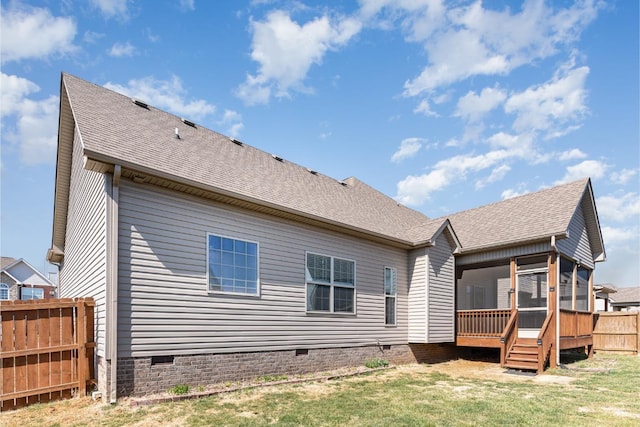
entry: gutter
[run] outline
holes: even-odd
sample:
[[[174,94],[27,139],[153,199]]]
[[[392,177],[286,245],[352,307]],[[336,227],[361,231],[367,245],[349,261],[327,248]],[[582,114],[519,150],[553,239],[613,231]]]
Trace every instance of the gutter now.
[[[491,246],[484,246],[468,247],[463,249],[460,254],[463,255],[467,255],[475,253],[501,249],[519,245],[540,243],[546,241],[547,239],[551,239],[551,246],[553,250],[557,250],[556,243],[556,239],[563,239],[568,237],[568,233],[565,231],[547,234],[521,239],[515,239]]]
[[[114,404],[117,400],[117,364],[118,352],[117,345],[118,339],[117,335],[118,325],[118,226],[119,200],[119,190],[122,167],[117,164],[114,167],[110,191],[107,200],[107,255],[107,267],[106,271],[107,287],[107,301],[106,326],[107,339],[105,351],[106,355],[106,359],[110,361],[110,378],[108,390],[109,403]]]

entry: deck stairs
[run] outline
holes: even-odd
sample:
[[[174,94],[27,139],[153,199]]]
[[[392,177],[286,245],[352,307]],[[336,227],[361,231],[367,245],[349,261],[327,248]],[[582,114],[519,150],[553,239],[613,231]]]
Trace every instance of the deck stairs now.
[[[509,349],[504,367],[511,369],[526,370],[538,371],[538,350],[537,339],[533,338],[517,338],[511,349]]]

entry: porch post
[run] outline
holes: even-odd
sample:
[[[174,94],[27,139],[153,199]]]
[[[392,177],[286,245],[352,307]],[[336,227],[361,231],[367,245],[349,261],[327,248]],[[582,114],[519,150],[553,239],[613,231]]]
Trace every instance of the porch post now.
[[[517,310],[516,303],[516,266],[515,257],[511,257],[510,262],[510,302],[511,312]]]
[[[592,344],[587,346],[587,354],[588,358],[592,358],[594,354],[593,345],[593,337],[594,323],[595,301],[595,295],[593,291],[593,280],[595,268],[594,268],[589,276],[588,285],[589,292],[590,298],[589,303],[589,311],[591,314],[590,329],[590,334],[592,338]]]
[[[557,309],[557,279],[558,275],[557,271],[558,259],[558,255],[554,252],[550,252],[548,258],[548,304],[549,310],[556,317],[552,323],[552,342],[554,343],[554,347],[550,353],[549,367],[553,368],[557,367],[557,357],[559,345],[559,338],[558,340],[559,332],[557,327],[559,316],[559,312]]]

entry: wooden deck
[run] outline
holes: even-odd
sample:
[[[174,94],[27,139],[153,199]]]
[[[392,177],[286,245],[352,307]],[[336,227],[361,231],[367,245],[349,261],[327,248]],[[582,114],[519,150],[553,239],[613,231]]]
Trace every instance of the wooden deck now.
[[[501,366],[535,370],[539,373],[543,371],[546,365],[555,366],[556,360],[554,350],[556,346],[556,338],[555,315],[550,311],[537,339],[524,340],[518,337],[517,320],[517,313],[510,310],[496,310],[462,310],[456,312],[456,345],[466,347],[501,348]],[[578,348],[585,348],[591,356],[593,344],[593,313],[569,310],[560,310],[559,350]]]

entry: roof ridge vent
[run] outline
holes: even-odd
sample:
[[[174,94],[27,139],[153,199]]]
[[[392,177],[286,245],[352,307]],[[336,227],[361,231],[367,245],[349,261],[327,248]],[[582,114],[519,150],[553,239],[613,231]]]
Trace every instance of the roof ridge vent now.
[[[245,145],[243,143],[243,142],[236,139],[232,137],[228,138],[235,144],[241,146]]]
[[[284,159],[283,158],[278,156],[274,154],[272,154],[272,157],[276,160],[280,162],[284,162]]]
[[[307,168],[307,171],[312,174],[314,175],[318,175],[318,172],[317,171],[310,168]]]
[[[138,99],[132,98],[131,97],[132,102],[136,105],[140,107],[144,108],[148,110],[149,108],[148,104]]]
[[[184,118],[181,118],[181,121],[185,124],[191,127],[196,128],[196,127],[195,123]]]

